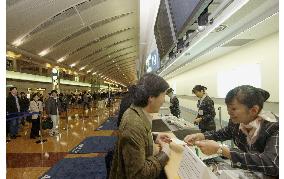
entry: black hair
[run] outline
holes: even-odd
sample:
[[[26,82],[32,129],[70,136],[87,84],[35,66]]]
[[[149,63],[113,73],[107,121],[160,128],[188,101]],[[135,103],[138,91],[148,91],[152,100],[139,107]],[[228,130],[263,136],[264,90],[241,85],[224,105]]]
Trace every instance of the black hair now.
[[[172,92],[175,91],[171,88],[169,88],[166,93],[167,95]]]
[[[143,75],[141,79],[138,81],[135,92],[134,99],[134,103],[135,105],[140,107],[144,107],[148,105],[148,98],[152,96],[153,97],[157,97],[161,94],[160,93],[164,92],[169,88],[169,84],[161,77],[155,74],[151,73],[146,73],[148,74]]]
[[[136,85],[132,85],[128,87],[128,92],[130,95],[134,95],[135,91],[137,87]]]
[[[39,98],[39,93],[33,93],[31,99],[30,97],[30,101],[33,101],[35,96],[38,96]]]
[[[137,85],[132,85],[128,87],[128,91],[122,99],[120,104],[118,118],[117,126],[119,126],[123,115],[126,110],[130,107],[134,100],[135,92],[137,87],[135,86]]]
[[[192,89],[192,93],[194,93],[198,91],[199,91],[199,92],[203,90],[205,92],[206,89],[207,91],[207,87],[201,85],[197,85]]]
[[[21,92],[20,94],[23,95],[21,94],[25,94],[25,92]]]
[[[14,90],[12,89],[17,89],[17,87],[10,87],[10,91]]]
[[[241,85],[243,86],[239,86],[229,91],[226,96],[225,101],[225,102],[227,105],[231,103],[235,98],[239,103],[243,104],[249,108],[251,108],[255,105],[257,105],[260,107],[260,111],[263,107],[263,104],[270,96],[269,92],[266,91],[260,88],[256,88],[252,86],[248,85]]]
[[[53,90],[49,93],[51,94],[55,92],[57,95],[57,90]]]

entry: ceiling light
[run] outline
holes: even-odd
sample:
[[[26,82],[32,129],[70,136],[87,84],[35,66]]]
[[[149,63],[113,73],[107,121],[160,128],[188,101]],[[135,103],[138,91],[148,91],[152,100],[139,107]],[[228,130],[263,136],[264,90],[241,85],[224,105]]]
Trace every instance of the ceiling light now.
[[[46,63],[46,67],[49,68],[52,66],[48,63]]]
[[[91,71],[92,70],[88,70],[87,73],[90,73]]]
[[[74,63],[70,65],[71,68],[76,66],[76,63]]]
[[[78,70],[80,71],[84,69],[85,69],[86,66],[82,67]]]
[[[49,53],[51,51],[48,49],[46,49],[44,50],[39,53],[37,54],[42,57]]]
[[[66,58],[67,57],[62,57],[58,59],[57,62],[59,63],[63,62]]]
[[[24,43],[23,42],[24,37],[22,37],[17,39],[13,42],[12,41],[12,45],[17,46],[19,46]]]
[[[21,54],[16,54],[16,53],[11,51],[7,51],[6,53],[6,57],[10,57],[11,58],[16,59],[21,57]]]

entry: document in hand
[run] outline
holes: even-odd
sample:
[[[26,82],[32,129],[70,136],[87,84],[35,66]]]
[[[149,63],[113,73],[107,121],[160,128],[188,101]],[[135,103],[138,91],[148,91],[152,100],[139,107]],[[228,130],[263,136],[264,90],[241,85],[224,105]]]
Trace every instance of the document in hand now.
[[[183,157],[178,171],[178,175],[179,175],[181,179],[217,179],[216,175],[211,172],[203,162],[195,153],[194,151],[187,146],[186,145],[183,153]]]

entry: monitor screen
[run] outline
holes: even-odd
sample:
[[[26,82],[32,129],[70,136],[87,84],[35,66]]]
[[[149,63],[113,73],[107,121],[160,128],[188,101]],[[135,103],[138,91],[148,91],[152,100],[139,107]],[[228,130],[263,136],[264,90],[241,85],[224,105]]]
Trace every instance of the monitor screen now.
[[[181,38],[179,37],[183,36],[187,29],[186,28],[187,26],[191,26],[194,22],[196,22],[199,16],[203,11],[204,9],[208,7],[208,6],[212,0],[168,0],[169,3],[169,7],[172,20],[176,35],[176,37]]]
[[[148,57],[146,61],[146,71],[147,73],[151,72],[155,71],[154,72],[158,70],[160,67],[160,60],[157,50],[153,50],[155,51],[152,51],[150,55]]]
[[[154,32],[156,40],[157,46],[159,53],[160,59],[167,55],[174,43],[174,40],[172,34],[170,22],[166,5],[165,0],[161,0],[157,16],[154,28]]]

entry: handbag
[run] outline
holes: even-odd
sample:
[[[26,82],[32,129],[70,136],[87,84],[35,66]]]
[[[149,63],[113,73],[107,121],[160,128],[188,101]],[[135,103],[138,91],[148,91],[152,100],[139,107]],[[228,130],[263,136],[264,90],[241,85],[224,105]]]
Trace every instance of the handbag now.
[[[42,129],[44,130],[48,129],[52,129],[53,127],[53,122],[49,116],[47,119],[42,122]]]

